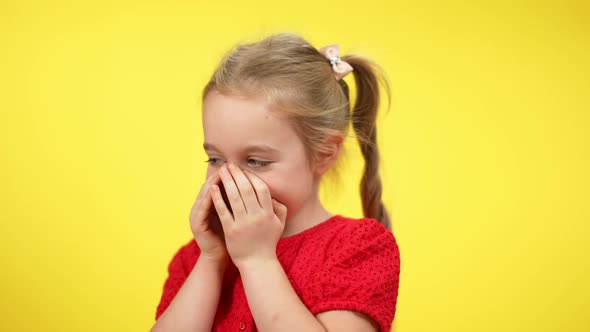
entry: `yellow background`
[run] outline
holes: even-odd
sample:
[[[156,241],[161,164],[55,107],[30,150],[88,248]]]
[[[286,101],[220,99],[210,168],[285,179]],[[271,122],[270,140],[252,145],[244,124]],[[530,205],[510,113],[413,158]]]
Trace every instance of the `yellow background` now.
[[[391,212],[401,253],[402,269],[395,328],[400,332],[429,331],[590,331],[589,155],[590,93],[589,11],[584,2],[396,1],[57,1],[3,1],[0,5],[0,189],[0,306],[2,331],[146,331],[152,326],[168,263],[177,248],[191,238],[187,216],[204,176],[199,94],[222,53],[236,42],[258,39],[273,31],[290,31],[302,34],[318,47],[339,42],[344,53],[357,52],[371,57],[386,69],[393,87],[393,109],[379,118],[379,137],[383,159],[384,200]],[[354,142],[349,142],[349,155],[343,183],[323,187],[325,203],[333,212],[358,217],[361,212],[357,189],[361,166]]]

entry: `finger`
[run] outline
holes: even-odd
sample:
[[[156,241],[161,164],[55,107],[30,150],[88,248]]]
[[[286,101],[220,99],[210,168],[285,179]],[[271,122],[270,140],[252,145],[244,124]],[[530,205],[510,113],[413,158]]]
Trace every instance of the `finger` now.
[[[270,191],[267,185],[257,176],[249,171],[245,170],[244,173],[254,188],[259,203],[262,208],[270,210],[272,207],[272,203],[271,198]]]
[[[195,217],[200,219],[208,214],[211,205],[211,201],[209,192],[211,185],[219,183],[220,179],[218,173],[215,173],[206,180],[198,194],[195,202],[191,210],[190,217]]]
[[[272,201],[273,210],[274,212],[277,216],[282,224],[286,223],[287,211],[287,207],[273,198]]]
[[[242,170],[238,167],[236,165],[230,164],[228,168],[233,177],[239,191],[245,206],[247,213],[260,209],[260,205],[258,201],[257,196],[251,183]]]
[[[243,217],[246,213],[246,209],[243,202],[238,189],[235,183],[233,178],[228,170],[226,165],[223,165],[220,170],[220,176],[230,205],[235,217]]]
[[[221,195],[220,188],[216,185],[211,186],[211,198],[223,228],[228,229],[234,221],[233,217],[225,204]]]
[[[213,175],[209,176],[205,182],[201,191],[202,196],[203,198],[209,196],[209,192],[212,185],[220,183],[220,177],[218,172],[215,172]]]

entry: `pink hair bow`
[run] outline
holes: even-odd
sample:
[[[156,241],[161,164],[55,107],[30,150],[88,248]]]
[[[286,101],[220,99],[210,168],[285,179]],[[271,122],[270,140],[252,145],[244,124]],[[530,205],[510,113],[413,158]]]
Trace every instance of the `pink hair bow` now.
[[[340,52],[340,48],[338,44],[333,44],[321,48],[319,51],[322,54],[329,60],[337,80],[341,79],[354,70],[351,65],[339,57]]]

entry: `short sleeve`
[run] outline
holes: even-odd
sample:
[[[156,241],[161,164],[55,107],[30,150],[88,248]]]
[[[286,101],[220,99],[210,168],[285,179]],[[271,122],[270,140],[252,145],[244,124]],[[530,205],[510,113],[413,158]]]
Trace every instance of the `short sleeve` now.
[[[310,309],[313,314],[333,310],[351,310],[364,313],[378,323],[382,332],[389,332],[395,315],[399,284],[400,264],[399,249],[394,235],[377,221],[369,218],[363,218],[351,222],[336,235],[327,251],[324,265],[318,276],[319,285],[319,302]]]
[[[191,245],[194,240],[183,246],[177,251],[168,265],[168,275],[163,287],[163,292],[158,306],[156,312],[156,321],[160,317],[170,304],[188,277],[190,271],[186,265],[188,260],[190,259],[190,251],[194,251],[199,248],[195,245]]]

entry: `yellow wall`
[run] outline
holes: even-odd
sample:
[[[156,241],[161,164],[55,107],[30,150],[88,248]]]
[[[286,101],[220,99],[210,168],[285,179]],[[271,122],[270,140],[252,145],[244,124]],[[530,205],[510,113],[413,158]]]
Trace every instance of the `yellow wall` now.
[[[398,332],[434,331],[590,331],[589,144],[590,34],[588,8],[583,1],[525,2],[453,1],[234,1],[53,1],[3,1],[0,5],[0,189],[0,306],[2,331],[146,331],[151,327],[170,258],[179,246],[189,240],[188,214],[205,173],[198,98],[201,88],[222,53],[234,43],[285,30],[301,33],[317,46],[340,42],[344,53],[356,52],[371,56],[388,71],[394,92],[391,113],[380,118],[379,137],[383,155],[384,198],[392,214],[403,263],[395,327]],[[352,143],[343,189],[324,188],[325,202],[333,212],[360,217],[357,183],[361,166]]]

